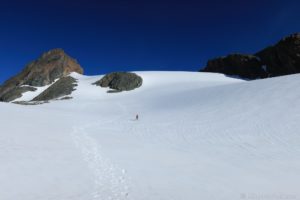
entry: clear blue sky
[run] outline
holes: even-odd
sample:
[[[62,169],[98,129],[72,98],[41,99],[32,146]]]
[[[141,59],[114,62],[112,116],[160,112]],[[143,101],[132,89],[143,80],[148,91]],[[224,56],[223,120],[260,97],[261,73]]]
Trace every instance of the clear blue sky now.
[[[250,1],[244,0],[200,0],[196,1],[186,0],[179,1],[175,0],[115,0],[102,1],[98,0],[38,0],[0,1],[0,82],[17,73],[29,62],[38,57],[41,53],[53,48],[62,48],[72,56],[76,58],[85,70],[85,74],[97,74],[120,70],[182,70],[195,71],[203,67],[208,59],[233,52],[252,53],[266,46],[274,43],[284,36],[300,31],[300,1],[294,0],[254,0]]]

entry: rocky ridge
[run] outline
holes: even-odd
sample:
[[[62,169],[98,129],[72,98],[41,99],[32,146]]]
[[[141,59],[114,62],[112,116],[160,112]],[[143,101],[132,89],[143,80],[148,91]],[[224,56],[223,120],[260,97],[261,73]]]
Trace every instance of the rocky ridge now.
[[[273,46],[268,47],[252,55],[238,54],[231,54],[227,56],[217,58],[209,60],[204,68],[199,71],[206,72],[212,72],[223,73],[227,75],[233,76],[239,76],[242,78],[251,79],[255,79],[280,76],[291,74],[300,73],[300,33],[296,33],[284,38],[277,43]]]
[[[75,78],[68,76],[67,77],[63,77],[61,78],[57,81],[50,87],[44,91],[32,100],[33,101],[47,101],[55,99],[69,95],[74,91],[76,86],[77,86],[76,82],[77,82]]]

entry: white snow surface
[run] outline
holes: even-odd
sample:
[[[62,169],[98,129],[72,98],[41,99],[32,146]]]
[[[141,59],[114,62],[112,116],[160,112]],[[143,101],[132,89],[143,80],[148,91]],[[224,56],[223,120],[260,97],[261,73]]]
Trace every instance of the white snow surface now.
[[[246,81],[230,78],[220,74],[192,72],[135,72],[143,78],[143,86],[133,91],[118,93],[106,93],[107,89],[90,84],[103,76],[84,76],[73,73],[78,82],[77,90],[72,94],[73,99],[56,101],[47,104],[32,106],[25,106],[8,103],[0,103],[1,116],[0,145],[0,200],[124,200],[186,200],[285,199],[300,199],[300,86],[300,75],[293,75],[254,81]],[[135,120],[135,114],[139,114],[139,121]]]

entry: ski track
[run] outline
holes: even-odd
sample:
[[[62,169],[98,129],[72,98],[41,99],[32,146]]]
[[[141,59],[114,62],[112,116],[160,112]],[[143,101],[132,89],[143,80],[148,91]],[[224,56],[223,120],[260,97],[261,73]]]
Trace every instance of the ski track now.
[[[87,128],[94,126],[95,122],[87,125],[79,127],[80,126],[74,126],[72,131],[71,136],[76,146],[81,152],[85,161],[92,172],[94,176],[94,188],[91,194],[91,200],[119,200],[128,199],[129,191],[129,180],[126,174],[126,169],[121,169],[116,166],[103,156],[100,145],[86,132]]]

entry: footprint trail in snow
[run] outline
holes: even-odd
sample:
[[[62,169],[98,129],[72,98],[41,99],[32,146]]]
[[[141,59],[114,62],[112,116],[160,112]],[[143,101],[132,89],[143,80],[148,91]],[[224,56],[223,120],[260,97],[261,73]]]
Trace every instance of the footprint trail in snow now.
[[[129,181],[125,169],[121,169],[113,164],[106,158],[102,154],[100,145],[87,133],[85,129],[93,125],[89,125],[81,127],[74,126],[71,136],[76,146],[81,152],[89,168],[92,172],[94,176],[94,188],[92,194],[92,200],[119,200],[128,199],[129,191]]]

